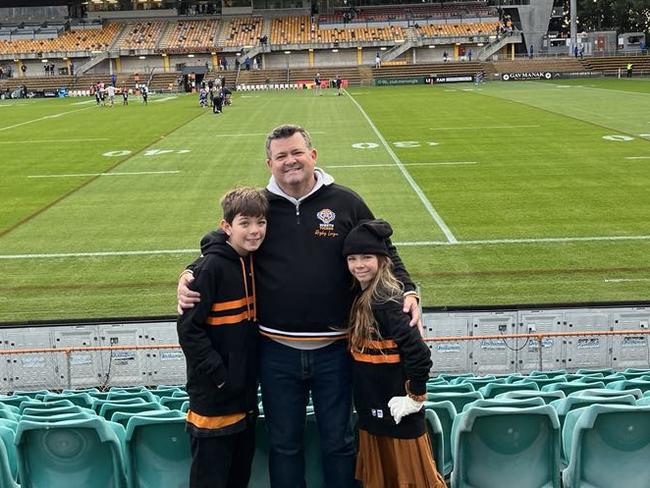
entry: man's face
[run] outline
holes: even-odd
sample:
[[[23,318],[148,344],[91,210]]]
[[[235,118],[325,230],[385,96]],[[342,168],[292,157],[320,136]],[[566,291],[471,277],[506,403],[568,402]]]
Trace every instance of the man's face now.
[[[291,196],[298,198],[304,196],[313,188],[315,181],[314,172],[317,156],[317,150],[308,148],[305,140],[300,133],[295,133],[290,137],[271,141],[269,149],[270,154],[267,163],[276,181],[282,190]]]

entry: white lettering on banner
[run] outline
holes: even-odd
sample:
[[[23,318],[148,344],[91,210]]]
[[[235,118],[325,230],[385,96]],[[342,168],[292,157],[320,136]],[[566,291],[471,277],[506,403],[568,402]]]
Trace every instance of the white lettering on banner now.
[[[622,142],[626,142],[634,140],[634,138],[630,136],[622,135],[605,135],[607,136],[603,136],[603,139],[611,141]]]

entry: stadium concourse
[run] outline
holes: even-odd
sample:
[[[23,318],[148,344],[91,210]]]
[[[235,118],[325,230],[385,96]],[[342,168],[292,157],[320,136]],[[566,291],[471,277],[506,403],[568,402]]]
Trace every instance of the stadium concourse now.
[[[593,486],[608,488],[644,488],[650,474],[647,461],[650,450],[650,370],[633,369],[617,372],[610,369],[584,369],[571,373],[565,370],[534,371],[527,375],[519,374],[477,377],[471,374],[444,374],[431,378],[427,384],[426,423],[432,450],[439,471],[449,478],[453,488],[495,488],[504,486],[570,488]],[[143,386],[57,390],[17,391],[0,397],[0,484],[3,488],[34,487],[66,487],[73,483],[80,487],[108,486],[118,488],[153,486],[174,488],[188,486],[190,459],[189,441],[185,431],[185,415],[189,402],[183,386],[159,386],[151,389]],[[311,404],[307,408],[306,450],[308,487],[322,487],[317,429]],[[262,402],[257,423],[257,443],[250,487],[269,487],[267,470],[268,450]]]

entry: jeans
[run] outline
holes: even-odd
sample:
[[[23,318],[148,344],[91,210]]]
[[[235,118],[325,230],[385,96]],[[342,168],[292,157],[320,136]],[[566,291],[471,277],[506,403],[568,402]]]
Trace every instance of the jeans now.
[[[311,393],[319,434],[323,476],[326,488],[349,488],[357,486],[354,476],[355,451],[352,424],[351,358],[347,348],[347,341],[340,340],[324,348],[313,350],[297,350],[262,336],[260,348],[260,376],[264,413],[269,432],[270,449],[269,462],[269,471],[272,488],[302,488],[306,487],[305,476],[304,441],[306,406]]]

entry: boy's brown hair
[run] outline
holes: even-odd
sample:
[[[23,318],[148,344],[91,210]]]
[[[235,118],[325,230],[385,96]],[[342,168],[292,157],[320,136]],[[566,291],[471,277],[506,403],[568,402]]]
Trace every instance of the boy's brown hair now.
[[[236,216],[240,214],[244,216],[253,217],[266,217],[268,210],[268,201],[263,191],[252,187],[238,187],[228,192],[222,197],[221,202],[223,213],[223,219],[231,225]]]

